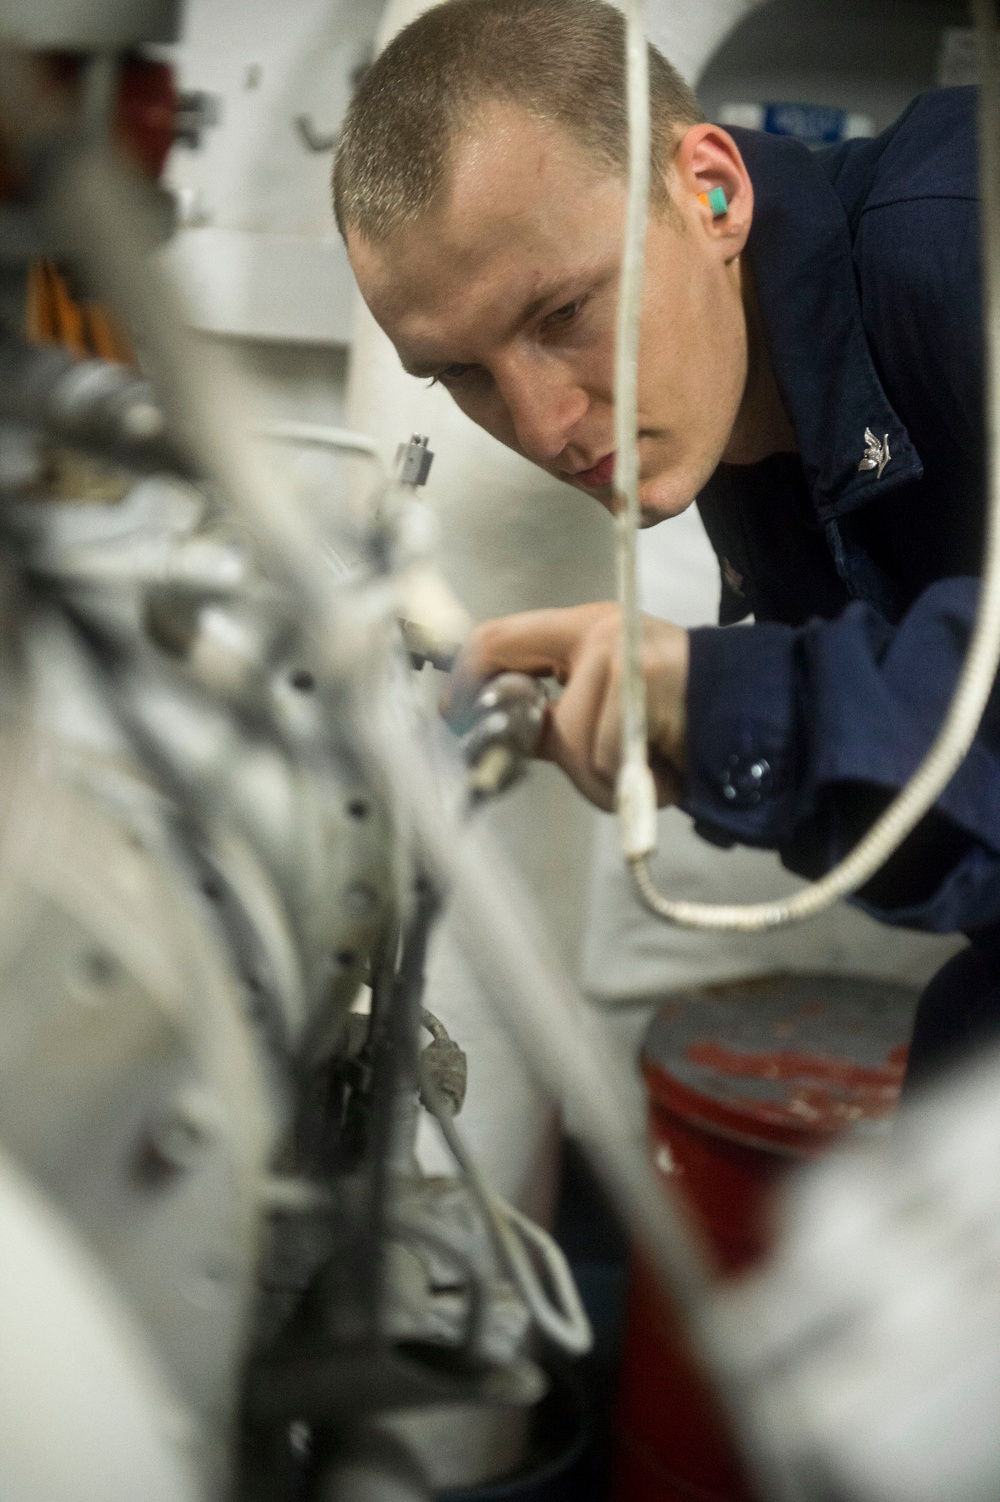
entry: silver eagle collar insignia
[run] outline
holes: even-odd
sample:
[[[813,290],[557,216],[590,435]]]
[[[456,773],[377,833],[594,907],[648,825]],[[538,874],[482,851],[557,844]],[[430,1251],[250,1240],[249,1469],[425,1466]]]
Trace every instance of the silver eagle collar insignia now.
[[[881,479],[884,470],[890,461],[891,457],[887,433],[881,443],[871,429],[866,427],[864,436],[865,446],[865,452],[858,466],[859,471],[877,470],[877,479]]]

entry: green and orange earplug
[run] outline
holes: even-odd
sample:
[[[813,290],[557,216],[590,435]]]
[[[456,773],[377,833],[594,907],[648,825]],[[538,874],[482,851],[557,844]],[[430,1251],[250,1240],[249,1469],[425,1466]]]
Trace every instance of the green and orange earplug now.
[[[715,219],[724,216],[728,211],[728,205],[724,190],[717,186],[706,192],[698,194],[699,200],[709,208]]]

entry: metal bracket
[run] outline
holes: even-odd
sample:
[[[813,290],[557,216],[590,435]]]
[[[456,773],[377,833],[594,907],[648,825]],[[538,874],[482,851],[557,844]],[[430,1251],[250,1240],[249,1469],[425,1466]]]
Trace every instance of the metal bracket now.
[[[201,143],[203,129],[219,126],[221,119],[221,101],[219,96],[203,91],[181,92],[178,98],[178,105],[175,121],[175,142],[191,149],[198,149]]]
[[[301,114],[293,118],[293,124],[306,149],[313,153],[320,154],[333,150],[336,146],[339,138],[339,133],[321,134],[317,129],[310,114]]]

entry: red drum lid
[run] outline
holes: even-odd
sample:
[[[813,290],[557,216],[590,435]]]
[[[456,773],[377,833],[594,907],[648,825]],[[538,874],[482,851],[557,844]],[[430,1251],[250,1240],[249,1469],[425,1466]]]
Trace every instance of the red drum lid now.
[[[779,974],[677,992],[665,1000],[647,1033],[642,1050],[642,1066],[653,1103],[695,1125],[747,1144],[810,1156],[846,1129],[869,1133],[893,1113],[904,1074],[918,992],[912,988],[875,979],[818,974]]]

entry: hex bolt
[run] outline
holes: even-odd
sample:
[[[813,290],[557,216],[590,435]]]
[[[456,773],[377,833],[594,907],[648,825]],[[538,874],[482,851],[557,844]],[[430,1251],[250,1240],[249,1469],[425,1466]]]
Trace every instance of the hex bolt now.
[[[153,1127],[149,1135],[149,1146],[164,1164],[178,1170],[191,1168],[212,1140],[216,1129],[215,1115],[207,1103],[185,1098],[176,1102]]]
[[[104,987],[112,985],[118,980],[120,973],[120,966],[115,956],[101,949],[92,949],[84,955],[82,968],[85,981],[92,986]]]

